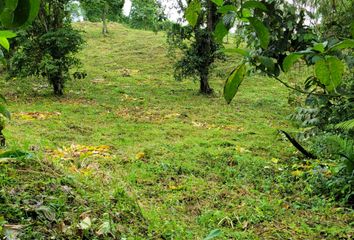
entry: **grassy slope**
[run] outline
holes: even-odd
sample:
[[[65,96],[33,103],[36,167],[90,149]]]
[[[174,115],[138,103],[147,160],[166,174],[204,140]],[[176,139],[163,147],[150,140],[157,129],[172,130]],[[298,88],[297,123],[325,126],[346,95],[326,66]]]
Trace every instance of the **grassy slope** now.
[[[279,168],[293,155],[293,149],[277,135],[277,129],[290,129],[286,117],[289,113],[286,100],[287,92],[276,83],[261,77],[249,77],[241,90],[237,100],[229,106],[222,100],[221,92],[223,80],[215,75],[211,81],[217,95],[207,98],[197,94],[198,84],[190,81],[178,82],[173,80],[171,62],[166,56],[165,35],[128,29],[120,25],[110,25],[111,34],[105,38],[101,37],[99,24],[80,24],[80,28],[86,32],[87,45],[80,55],[88,75],[87,79],[68,83],[67,94],[62,100],[51,97],[43,82],[36,81],[31,84],[19,80],[5,84],[11,110],[16,116],[5,132],[11,148],[33,149],[40,162],[39,169],[43,169],[43,163],[55,162],[51,168],[59,177],[42,177],[46,187],[36,189],[61,200],[54,202],[46,195],[44,202],[52,205],[58,216],[52,231],[46,232],[39,225],[44,224],[38,213],[31,219],[36,219],[35,224],[26,228],[27,232],[36,231],[51,235],[80,235],[75,229],[83,212],[96,219],[93,228],[97,228],[104,219],[104,213],[121,214],[125,219],[113,217],[114,228],[123,235],[135,239],[162,239],[200,239],[214,229],[219,228],[223,231],[222,239],[336,239],[349,237],[351,230],[349,224],[353,215],[318,197],[310,197],[301,193],[304,185]],[[23,194],[24,191],[30,191],[32,185],[38,186],[37,170],[24,174],[28,164],[21,168],[22,174],[18,176],[19,167],[8,164],[0,170],[3,199],[18,201],[22,198],[31,198],[39,192]],[[48,151],[71,146],[73,144],[92,146],[110,145],[110,157],[75,155],[63,160]],[[43,120],[30,120],[15,114],[22,112],[60,112]],[[75,201],[70,201],[60,188],[69,176],[75,182],[70,185],[76,196]],[[17,224],[32,220],[15,219],[20,214],[8,211],[12,213],[1,213],[10,223]],[[223,75],[233,67],[220,65],[215,72]],[[56,226],[62,224],[74,228],[69,231],[58,230]],[[48,182],[55,185],[59,192],[48,192]],[[18,195],[8,194],[11,189],[17,189]],[[96,235],[94,229],[87,234]],[[22,180],[30,183],[21,186]],[[279,163],[275,164],[274,158],[279,159]],[[19,206],[27,203],[17,202]]]

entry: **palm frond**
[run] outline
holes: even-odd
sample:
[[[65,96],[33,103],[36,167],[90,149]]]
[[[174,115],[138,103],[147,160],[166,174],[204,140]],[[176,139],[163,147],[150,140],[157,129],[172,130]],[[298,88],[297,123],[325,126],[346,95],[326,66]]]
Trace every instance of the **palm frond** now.
[[[335,128],[344,130],[345,131],[349,131],[354,130],[354,119],[353,119],[343,122],[340,123],[335,125]]]

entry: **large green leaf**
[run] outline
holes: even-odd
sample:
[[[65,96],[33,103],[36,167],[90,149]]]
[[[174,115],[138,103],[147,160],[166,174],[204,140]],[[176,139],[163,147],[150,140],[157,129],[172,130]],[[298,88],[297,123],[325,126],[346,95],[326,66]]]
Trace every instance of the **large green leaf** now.
[[[6,49],[7,50],[9,50],[10,46],[10,44],[8,40],[8,38],[12,38],[16,37],[16,34],[14,32],[8,31],[0,31],[0,45]]]
[[[291,68],[303,55],[301,54],[295,53],[293,53],[289,55],[284,59],[282,66],[283,66],[283,70],[284,72],[288,72]]]
[[[226,6],[222,6],[218,8],[218,12],[224,14],[230,11],[235,12],[239,11],[238,10],[236,6],[232,5],[224,5]]]
[[[202,8],[200,3],[199,0],[193,0],[188,6],[185,12],[185,17],[189,24],[193,27],[196,25]]]
[[[40,7],[41,0],[30,0],[30,4],[31,8],[30,7],[30,12],[29,16],[27,20],[27,23],[30,23],[37,17]]]
[[[251,24],[254,28],[256,32],[258,38],[259,38],[261,45],[262,48],[265,49],[267,48],[270,42],[270,33],[268,29],[259,19],[252,17],[250,18],[248,18]]]
[[[215,238],[221,235],[222,232],[220,231],[222,230],[216,229],[212,231],[211,231],[207,237],[203,239],[206,240],[210,240]]]
[[[29,17],[31,9],[31,7],[30,0],[18,0],[18,4],[16,9],[14,12],[14,16],[12,24],[12,27],[18,27],[24,25],[27,21]]]
[[[264,11],[267,11],[267,7],[262,3],[257,1],[249,1],[245,3],[242,6],[242,8],[246,8],[250,9],[257,8]]]
[[[3,26],[7,28],[16,28],[24,25],[27,23],[29,23],[34,20],[38,13],[40,5],[40,0],[6,0],[4,4],[3,11],[2,11],[0,16],[0,20]]]
[[[351,30],[352,38],[354,38],[354,20],[351,25]]]
[[[316,62],[315,67],[316,76],[320,81],[320,82],[326,86],[326,88],[329,92],[333,92],[340,85],[342,81],[342,76],[344,72],[344,64],[336,57],[331,56],[320,60]]]
[[[14,13],[17,7],[18,1],[19,0],[5,0],[4,6],[0,16],[0,20],[3,26],[4,25],[6,27],[11,27],[14,19]]]
[[[312,50],[322,53],[325,51],[325,45],[322,43],[316,43],[312,48]]]
[[[340,50],[345,49],[354,48],[354,40],[352,39],[347,39],[345,40],[340,42],[332,46],[329,50]]]
[[[216,5],[221,6],[223,5],[224,0],[210,0],[216,4]]]
[[[0,154],[0,158],[18,158],[23,157],[30,156],[30,154],[26,152],[24,152],[20,150],[12,150],[14,151],[9,151],[1,153]]]
[[[229,32],[227,28],[226,28],[224,23],[221,19],[221,22],[220,20],[216,26],[214,33],[215,38],[218,42],[222,42],[224,38],[228,33]]]
[[[17,36],[16,33],[15,33],[11,31],[3,30],[5,31],[0,31],[0,37],[7,38],[13,38]]]
[[[243,64],[239,66],[230,74],[230,75],[228,78],[224,87],[224,97],[228,104],[230,104],[233,99],[238,91],[239,88],[245,77],[247,70],[246,66],[247,65]]]
[[[10,44],[7,38],[1,37],[0,38],[0,45],[6,49],[8,51],[9,51],[10,45]]]

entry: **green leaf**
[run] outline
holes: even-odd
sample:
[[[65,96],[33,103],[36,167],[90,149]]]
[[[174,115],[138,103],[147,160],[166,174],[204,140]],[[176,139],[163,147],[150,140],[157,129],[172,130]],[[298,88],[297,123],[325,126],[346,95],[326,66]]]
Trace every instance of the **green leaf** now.
[[[4,105],[0,105],[0,114],[1,114],[10,120],[11,118],[11,114]]]
[[[37,16],[40,8],[40,4],[41,0],[30,0],[30,11],[29,16],[26,23],[31,23]]]
[[[216,39],[218,42],[222,42],[224,38],[228,33],[229,32],[227,28],[225,26],[222,20],[221,21],[220,20],[216,26],[214,33],[214,35]]]
[[[237,48],[236,50],[235,48],[235,53],[237,53],[245,57],[250,57],[250,50],[248,50]]]
[[[2,103],[7,103],[6,99],[1,93],[0,96],[0,101],[4,102]]]
[[[350,39],[348,39],[343,41],[342,41],[332,46],[329,50],[330,51],[332,50],[333,51],[345,49],[354,48],[354,40]]]
[[[30,0],[18,0],[18,4],[14,13],[13,21],[11,25],[13,27],[18,27],[24,25],[27,21],[29,17],[31,9],[31,5]]]
[[[258,59],[261,64],[265,67],[268,72],[274,72],[275,68],[275,64],[272,58],[267,57],[263,56],[259,56]]]
[[[249,1],[245,3],[242,6],[242,8],[246,8],[251,9],[257,8],[264,11],[267,11],[267,7],[262,3],[257,1]]]
[[[224,0],[210,0],[216,4],[216,5],[221,6],[223,5]]]
[[[211,231],[207,237],[203,239],[206,240],[210,240],[215,238],[221,235],[222,232],[220,231],[222,230],[216,229],[212,231]]]
[[[10,151],[4,152],[0,154],[0,158],[14,158],[27,157],[31,155],[32,154],[30,154],[26,152],[24,152],[20,150],[12,150],[14,151]]]
[[[351,25],[351,33],[353,39],[354,37],[354,20]]]
[[[268,46],[270,42],[270,33],[268,29],[259,19],[252,17],[253,18],[248,18],[251,24],[254,28],[259,39],[261,43],[261,47],[265,50]]]
[[[14,19],[14,11],[16,10],[18,2],[18,0],[5,0],[5,4],[2,13],[1,11],[0,19],[1,23],[6,27],[11,27]]]
[[[344,130],[345,131],[349,131],[354,130],[354,119],[353,119],[343,122],[340,123],[335,125],[335,128]]]
[[[316,43],[312,49],[312,50],[322,53],[325,51],[325,47],[323,43]]]
[[[39,10],[40,4],[40,0],[7,0],[5,3],[3,10],[0,16],[0,20],[3,26],[7,27],[8,28],[16,28],[24,25],[33,21],[37,15]]]
[[[242,17],[244,18],[248,18],[252,16],[252,14],[250,9],[245,8],[243,9],[242,10]]]
[[[9,51],[10,45],[9,41],[6,39],[8,38],[0,37],[0,45],[6,49],[8,51]]]
[[[301,54],[295,53],[293,53],[289,55],[284,59],[283,63],[282,67],[283,65],[283,70],[284,72],[288,72],[291,68],[303,55]]]
[[[320,82],[326,86],[326,88],[329,92],[333,92],[340,85],[342,81],[342,76],[344,72],[344,65],[338,58],[331,56],[324,59],[322,59],[316,62],[315,66],[315,70],[316,76],[320,81]]]
[[[243,64],[239,66],[230,74],[230,75],[228,78],[224,87],[224,97],[228,104],[230,104],[233,99],[238,91],[239,88],[245,77],[247,70],[246,66],[247,65]]]
[[[233,12],[237,12],[239,10],[233,5],[224,5],[226,6],[222,6],[218,8],[218,12],[224,14],[231,11]]]
[[[197,23],[199,16],[200,13],[202,8],[200,3],[199,0],[193,0],[188,6],[185,13],[185,17],[186,19],[192,27],[196,27],[195,26]]]
[[[8,38],[13,38],[17,36],[16,33],[15,33],[11,31],[2,30],[4,31],[0,31],[0,37],[10,39]]]

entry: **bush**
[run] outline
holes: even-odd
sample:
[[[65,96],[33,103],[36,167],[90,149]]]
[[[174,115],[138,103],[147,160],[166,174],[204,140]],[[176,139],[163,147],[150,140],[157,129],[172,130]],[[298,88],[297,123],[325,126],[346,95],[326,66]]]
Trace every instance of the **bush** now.
[[[15,43],[15,51],[10,58],[10,75],[23,77],[32,75],[46,77],[53,88],[55,95],[63,95],[65,81],[70,78],[69,71],[73,66],[79,66],[79,60],[73,55],[79,51],[83,41],[79,31],[73,29],[69,21],[69,13],[64,9],[69,0],[55,0],[57,1],[41,2],[40,14],[42,17],[37,19],[32,26],[19,33]]]

